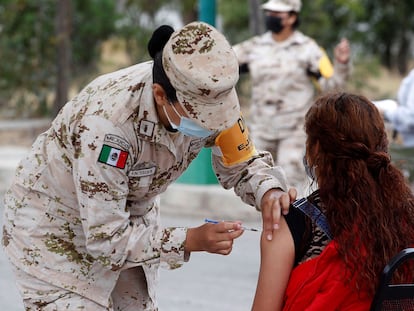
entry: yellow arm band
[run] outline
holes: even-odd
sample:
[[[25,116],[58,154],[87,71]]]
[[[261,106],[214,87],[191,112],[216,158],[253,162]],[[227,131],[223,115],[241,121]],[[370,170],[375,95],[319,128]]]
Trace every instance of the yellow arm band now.
[[[227,166],[229,166],[243,162],[251,158],[257,154],[256,150],[252,142],[249,138],[249,135],[247,127],[243,118],[241,116],[234,125],[230,128],[223,131],[216,137],[215,141],[215,145],[219,150],[222,157],[223,163]]]
[[[327,55],[325,51],[323,51],[323,55],[319,61],[319,70],[321,74],[324,78],[331,78],[334,73],[334,69],[332,64]]]

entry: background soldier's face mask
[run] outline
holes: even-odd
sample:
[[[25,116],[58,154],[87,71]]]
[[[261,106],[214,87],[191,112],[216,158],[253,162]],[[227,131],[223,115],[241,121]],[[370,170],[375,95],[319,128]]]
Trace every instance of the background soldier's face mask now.
[[[180,122],[179,125],[174,124],[171,120],[165,108],[165,106],[163,106],[164,112],[172,128],[178,131],[187,136],[195,137],[200,138],[205,138],[213,134],[213,131],[208,130],[202,127],[197,124],[192,120],[186,117],[180,115],[176,109],[175,108],[173,104],[171,104],[171,106],[175,112],[180,118]]]
[[[278,16],[266,15],[265,20],[265,22],[267,30],[269,30],[274,33],[280,33],[284,28],[284,26],[282,24],[282,18]]]

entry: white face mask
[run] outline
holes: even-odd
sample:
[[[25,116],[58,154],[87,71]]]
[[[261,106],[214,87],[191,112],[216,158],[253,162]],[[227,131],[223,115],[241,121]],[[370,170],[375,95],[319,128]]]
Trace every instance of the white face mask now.
[[[185,135],[188,136],[200,138],[205,138],[213,134],[214,132],[206,129],[200,126],[190,119],[186,117],[181,116],[175,108],[173,104],[171,104],[172,107],[175,112],[180,118],[180,124],[178,125],[174,124],[169,117],[166,111],[165,106],[163,106],[164,112],[172,128],[175,129]]]

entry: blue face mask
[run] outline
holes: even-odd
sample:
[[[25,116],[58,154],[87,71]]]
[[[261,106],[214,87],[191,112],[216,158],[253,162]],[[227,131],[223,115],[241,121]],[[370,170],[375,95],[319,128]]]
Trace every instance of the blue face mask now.
[[[172,128],[178,131],[187,136],[195,137],[200,138],[205,138],[213,134],[213,131],[208,130],[200,126],[190,119],[182,116],[178,113],[173,104],[171,104],[172,107],[177,115],[180,116],[180,124],[178,125],[174,124],[170,119],[165,109],[165,106],[163,106],[164,112]]]
[[[308,177],[310,177],[314,182],[316,179],[316,175],[315,168],[314,166],[310,167],[307,161],[306,156],[303,156],[303,163],[305,170],[306,173]]]

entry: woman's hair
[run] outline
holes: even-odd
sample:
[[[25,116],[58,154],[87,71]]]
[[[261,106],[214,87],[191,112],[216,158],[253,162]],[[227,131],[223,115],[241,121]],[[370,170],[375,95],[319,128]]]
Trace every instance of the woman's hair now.
[[[333,93],[319,97],[306,114],[305,122],[307,157],[310,166],[315,167],[321,200],[333,234],[338,244],[338,251],[347,268],[347,273],[356,274],[356,289],[368,289],[373,295],[378,284],[381,272],[390,259],[404,248],[412,246],[414,239],[414,198],[402,174],[389,160],[387,135],[382,117],[376,107],[366,97],[345,93]],[[400,273],[399,279],[412,278],[414,273],[411,268],[409,275]]]
[[[149,54],[153,58],[154,62],[153,67],[153,83],[159,83],[163,88],[169,101],[172,103],[177,101],[176,91],[169,80],[164,70],[162,60],[162,52],[165,45],[171,36],[175,29],[167,25],[162,25],[153,32],[152,36],[149,41],[147,46]]]

